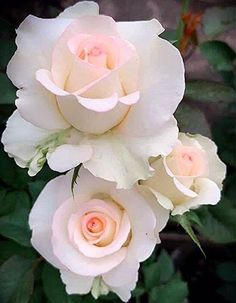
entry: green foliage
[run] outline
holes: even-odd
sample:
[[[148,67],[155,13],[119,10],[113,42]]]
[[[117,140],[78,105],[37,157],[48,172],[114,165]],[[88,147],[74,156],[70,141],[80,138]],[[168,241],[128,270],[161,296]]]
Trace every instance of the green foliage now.
[[[224,284],[217,289],[217,293],[221,295],[228,302],[232,302],[232,303],[236,301],[236,295],[235,291],[236,285],[236,263],[231,261],[230,261],[218,264],[216,268],[216,272],[220,279],[224,280],[225,284]]]
[[[208,206],[202,207],[196,211],[201,221],[202,225],[196,227],[201,233],[212,241],[223,244],[236,242],[236,206],[233,202],[228,200],[224,197],[218,205],[214,206]]]
[[[187,132],[193,134],[197,134],[199,133],[208,137],[211,137],[211,132],[209,124],[206,118],[204,113],[196,106],[191,104],[191,105],[184,103],[182,103],[178,108],[175,114],[175,116],[178,122],[178,126],[181,132]]]
[[[189,211],[191,212],[187,212],[182,215],[178,215],[173,218],[180,224],[190,237],[193,241],[199,248],[205,257],[205,254],[197,237],[192,227],[193,223],[194,224],[197,226],[201,226],[203,229],[203,226],[199,218],[196,213]]]
[[[143,296],[147,291],[148,297],[148,302],[151,303],[183,303],[187,297],[188,293],[187,283],[182,280],[181,276],[177,273],[175,273],[174,265],[172,260],[165,250],[162,250],[157,260],[153,259],[146,261],[142,269],[144,281],[144,287],[138,285],[140,296]],[[138,294],[134,292],[134,296],[138,297]]]
[[[11,82],[4,73],[0,72],[0,104],[14,104],[16,97],[16,92],[15,88],[12,84]],[[1,57],[1,53],[0,55]]]
[[[148,265],[143,268],[144,280],[145,285],[146,289],[150,289],[161,283],[166,282],[169,280],[174,273],[174,267],[172,261],[170,257],[165,250],[162,250],[159,257],[157,262],[152,263]]]
[[[71,301],[65,290],[65,287],[62,282],[60,276],[59,271],[54,268],[47,263],[45,263],[43,267],[42,278],[43,284],[43,288],[47,298],[48,298],[49,302],[53,303],[57,302],[64,303],[71,303]]]
[[[236,54],[234,50],[225,43],[221,41],[207,41],[200,44],[200,50],[203,55],[213,67],[216,71],[220,73],[225,82],[232,86],[234,86],[234,61],[236,57]]]
[[[1,265],[0,270],[0,290],[1,288],[0,298],[2,303],[27,303],[29,300],[33,290],[33,285],[34,281],[33,276],[33,266],[36,260],[30,259],[24,259],[23,257],[15,256],[11,257],[11,258]]]
[[[187,284],[178,278],[177,277],[172,279],[166,284],[158,287],[153,288],[150,293],[149,298],[149,303],[183,303],[186,298],[188,294],[188,291]]]
[[[28,225],[28,217],[30,210],[30,202],[29,198],[27,194],[23,192],[10,192],[3,201],[2,204],[6,212],[6,205],[10,205],[9,213],[0,217],[0,231],[1,235],[14,240],[20,244],[26,246],[30,246],[30,238],[31,234]],[[4,204],[4,200],[9,200],[10,198],[10,204]]]
[[[203,26],[204,32],[208,35],[214,36],[219,34],[236,26],[236,7],[234,6],[232,7],[216,7],[207,9],[204,14],[203,19]]]
[[[236,101],[236,94],[234,89],[227,85],[223,83],[216,82],[203,80],[190,80],[192,81],[187,81],[186,86],[185,96],[191,99],[204,103],[208,102],[211,103],[217,103],[221,102],[225,104],[232,103],[230,102]]]

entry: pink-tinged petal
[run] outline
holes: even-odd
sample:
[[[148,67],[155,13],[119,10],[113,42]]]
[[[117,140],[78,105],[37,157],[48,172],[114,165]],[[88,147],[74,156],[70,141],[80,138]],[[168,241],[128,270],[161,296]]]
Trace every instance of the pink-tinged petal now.
[[[118,97],[117,93],[114,93],[114,94],[107,98],[97,99],[92,99],[80,97],[77,97],[79,103],[89,110],[91,110],[95,112],[98,112],[105,113],[113,109],[117,105],[118,101]]]
[[[197,140],[207,154],[208,163],[209,169],[208,175],[207,177],[216,183],[221,190],[222,188],[222,183],[225,178],[226,174],[226,165],[222,162],[217,154],[217,147],[215,143],[211,140],[208,138],[198,134],[190,137],[194,140]],[[189,136],[188,136],[184,134],[180,134],[180,136],[181,142],[185,137],[185,140],[190,140]]]
[[[172,210],[172,215],[182,215],[182,214],[190,209],[195,209],[202,205],[214,205],[218,203],[220,199],[221,195],[220,190],[216,183],[215,183],[209,179],[205,178],[197,178],[194,183],[195,189],[197,193],[197,197],[190,199],[179,205],[176,205],[173,211]]]
[[[72,96],[61,97],[57,97],[58,101],[58,105],[63,115],[68,122],[72,125],[79,130],[83,132],[95,134],[101,134],[105,132],[115,126],[119,124],[123,119],[129,108],[130,107],[119,102],[114,108],[107,112],[100,112],[85,108],[89,107],[89,100],[85,107],[85,98],[83,101],[83,106],[79,101],[77,97],[70,95]],[[103,103],[109,105],[106,99],[101,100],[96,100],[102,103],[97,106],[101,109]],[[115,99],[111,102],[115,103]]]
[[[97,3],[93,1],[84,1],[74,4],[74,5],[67,8],[62,12],[61,12],[57,18],[61,19],[62,18],[68,18],[75,19],[84,15],[86,16],[91,15],[98,15],[99,13],[99,7]]]
[[[66,286],[66,291],[69,295],[72,294],[86,294],[90,292],[91,288],[93,283],[94,277],[87,276],[83,276],[79,275],[67,270],[60,270],[61,278],[63,282]]]
[[[91,244],[86,240],[84,238],[81,232],[76,232],[76,235],[75,240],[77,245],[79,249],[85,256],[93,258],[99,258],[107,256],[112,254],[120,250],[126,241],[128,237],[130,230],[130,222],[128,217],[125,213],[121,218],[121,222],[119,224],[119,228],[118,233],[111,243],[107,245],[103,246],[96,246],[92,244]],[[110,232],[111,228],[108,226],[106,226],[106,231]]]
[[[141,92],[137,91],[136,92],[129,94],[120,98],[119,99],[120,102],[127,105],[132,105],[138,102],[138,101],[140,97],[140,93]]]
[[[64,200],[69,198],[71,195],[70,187],[71,179],[69,176],[59,176],[48,183],[42,191],[36,201],[31,211],[29,218],[29,225],[32,230],[32,235],[31,242],[34,248],[49,262],[58,268],[65,268],[54,254],[52,248],[51,241],[52,231],[51,229],[53,217],[56,210],[61,204]]]
[[[52,244],[54,253],[63,264],[70,270],[75,273],[80,275],[91,276],[96,276],[104,273],[109,271],[116,266],[122,262],[125,258],[127,252],[127,248],[122,248],[115,253],[105,257],[97,259],[93,258],[89,258],[85,256],[77,249],[73,246],[69,238],[69,235],[67,231],[68,222],[71,214],[77,212],[72,199],[70,199],[65,202],[59,207],[54,215],[52,229],[53,233],[52,240]]]
[[[52,73],[53,79],[58,86],[63,89],[67,78],[69,77],[71,71],[71,67],[74,63],[74,56],[68,47],[68,41],[73,37],[79,34],[98,35],[110,35],[117,36],[116,23],[111,17],[105,16],[87,16],[81,17],[76,20],[69,25],[61,36],[57,41],[57,42],[54,46],[52,57]],[[71,83],[72,81],[70,78],[68,84],[68,89],[73,89],[75,85]],[[72,74],[76,75],[75,68]],[[84,81],[80,75],[79,80]],[[86,75],[85,80],[88,76]]]
[[[40,82],[43,86],[53,94],[57,95],[58,96],[65,96],[69,95],[69,93],[57,86],[53,81],[52,76],[50,72],[50,71],[43,69],[39,69],[36,73],[36,80]]]
[[[36,126],[48,129],[62,129],[68,127],[67,123],[66,123],[58,110],[55,97],[53,96],[40,86],[35,79],[35,72],[40,68],[50,68],[51,64],[51,56],[53,45],[60,35],[71,21],[66,19],[61,20],[55,19],[42,19],[32,16],[28,16],[18,28],[16,42],[18,48],[8,65],[7,70],[8,77],[11,79],[15,86],[21,89],[18,94],[17,106],[22,116],[22,117]]]
[[[55,149],[55,150],[47,155],[47,159],[49,167],[54,171],[63,172],[67,171],[89,160],[92,156],[93,151],[91,146],[87,144],[72,145],[70,144],[63,144]]]

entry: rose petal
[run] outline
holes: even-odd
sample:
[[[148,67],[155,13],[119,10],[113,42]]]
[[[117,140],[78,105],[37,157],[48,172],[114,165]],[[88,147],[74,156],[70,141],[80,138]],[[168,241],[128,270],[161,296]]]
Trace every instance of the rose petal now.
[[[67,270],[60,270],[61,278],[63,282],[66,286],[66,290],[67,294],[86,294],[90,292],[91,288],[93,283],[94,277],[84,276],[79,275]]]
[[[176,205],[173,211],[172,210],[172,215],[181,215],[185,212],[192,208],[196,208],[200,206],[201,205],[209,205],[207,204],[213,205],[217,204],[219,202],[221,194],[220,195],[220,190],[217,185],[217,184],[210,180],[206,178],[198,178],[195,180],[195,184],[196,190],[198,194],[196,198],[190,199],[189,199],[185,202],[179,205]]]
[[[63,201],[67,199],[71,196],[70,185],[71,180],[69,176],[59,176],[48,183],[40,194],[35,203],[33,207],[29,216],[29,225],[32,231],[32,235],[31,242],[34,247],[47,261],[51,263],[58,268],[65,268],[62,264],[58,259],[53,252],[51,242],[52,231],[51,229],[53,217],[56,210]]]
[[[74,19],[84,15],[88,16],[89,15],[98,15],[99,13],[99,7],[97,3],[92,1],[84,1],[74,4],[74,5],[67,8],[61,13],[59,15],[57,18],[69,18]]]
[[[169,120],[183,96],[184,90],[184,65],[180,53],[173,45],[157,36],[162,29],[159,23],[155,20],[144,22],[118,23],[118,27],[121,35],[135,46],[140,60],[140,64],[142,72],[140,82],[141,97],[138,103],[132,107],[126,119],[121,125],[122,131],[130,135],[137,136],[141,134],[148,136],[154,135],[157,131],[165,122]]]
[[[43,128],[54,129],[66,128],[68,126],[58,110],[55,98],[43,88],[35,81],[35,72],[40,68],[50,68],[51,62],[51,56],[53,45],[60,35],[68,25],[70,21],[66,19],[42,19],[32,16],[28,16],[18,28],[16,42],[18,48],[8,65],[7,70],[8,77],[11,79],[15,86],[22,89],[18,94],[17,106],[24,118],[35,125]],[[45,31],[47,34],[45,37]]]
[[[88,160],[92,157],[92,151],[93,153],[91,146],[87,144],[74,145],[68,144],[63,144],[58,147],[52,152],[48,154],[47,155],[47,159],[49,167],[53,170],[60,172],[64,172],[69,170]]]

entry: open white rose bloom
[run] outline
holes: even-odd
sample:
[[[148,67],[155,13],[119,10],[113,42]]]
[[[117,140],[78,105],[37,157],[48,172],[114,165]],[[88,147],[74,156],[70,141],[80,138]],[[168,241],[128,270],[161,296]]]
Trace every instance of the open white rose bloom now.
[[[197,208],[201,205],[210,204],[214,205],[220,200],[222,185],[226,172],[226,166],[219,158],[217,154],[217,147],[210,139],[200,135],[192,135],[180,133],[179,138],[170,154],[165,157],[160,157],[152,161],[152,166],[155,170],[155,174],[147,180],[141,182],[141,184],[149,188],[156,197],[157,200],[163,207],[172,211],[172,215],[181,215],[188,210]]]
[[[82,168],[75,188],[73,197],[70,189],[71,173],[56,178],[49,182],[40,194],[33,207],[29,219],[29,224],[32,230],[32,244],[48,262],[60,269],[61,277],[69,294],[87,294],[90,290],[96,299],[100,294],[106,294],[110,291],[114,292],[124,301],[128,301],[131,295],[130,293],[135,287],[138,277],[139,262],[143,261],[150,256],[155,246],[159,241],[159,232],[167,223],[170,212],[158,204],[152,195],[143,197],[136,187],[129,190],[116,189],[115,183],[96,178],[86,170]]]
[[[130,22],[115,22],[111,17],[99,15],[97,3],[84,1],[67,9],[54,19],[41,19],[30,15],[19,26],[16,39],[17,49],[7,68],[7,75],[18,89],[16,103],[17,109],[10,118],[2,138],[5,150],[22,167],[29,167],[29,175],[35,175],[47,160],[51,169],[61,172],[71,169],[82,163],[92,174],[117,183],[118,188],[130,188],[137,180],[151,177],[152,171],[148,161],[150,156],[166,155],[170,152],[179,132],[173,114],[183,96],[184,88],[184,67],[179,51],[168,42],[157,36],[165,30],[157,20]]]

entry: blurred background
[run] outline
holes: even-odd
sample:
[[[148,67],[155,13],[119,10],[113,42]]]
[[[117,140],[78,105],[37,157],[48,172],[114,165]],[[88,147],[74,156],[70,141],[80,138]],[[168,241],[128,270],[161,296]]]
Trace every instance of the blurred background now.
[[[188,214],[185,229],[196,234],[205,253],[206,258],[198,247],[185,232],[178,222],[171,221],[161,235],[162,243],[149,260],[145,262],[140,271],[139,283],[130,302],[143,303],[187,303],[211,302],[219,303],[236,302],[236,102],[236,0],[194,0],[190,1],[172,0],[97,0],[101,13],[112,16],[116,21],[158,19],[166,30],[161,36],[179,48],[184,59],[186,71],[186,90],[184,99],[176,112],[180,130],[204,135],[213,139],[218,146],[221,159],[227,164],[227,173],[221,202],[216,207],[205,206]],[[84,297],[67,295],[61,282],[57,271],[40,258],[30,245],[30,233],[27,221],[29,211],[37,196],[47,181],[56,175],[46,167],[35,178],[30,178],[25,170],[17,167],[12,159],[8,158],[1,145],[0,153],[0,303],[64,303],[95,302],[90,295]],[[74,0],[28,0],[22,1],[0,0],[0,132],[4,130],[7,119],[15,109],[15,89],[5,74],[7,63],[15,51],[15,30],[27,15],[31,14],[45,18],[55,17],[63,9],[78,2]],[[99,298],[97,302],[120,302],[113,294]]]

